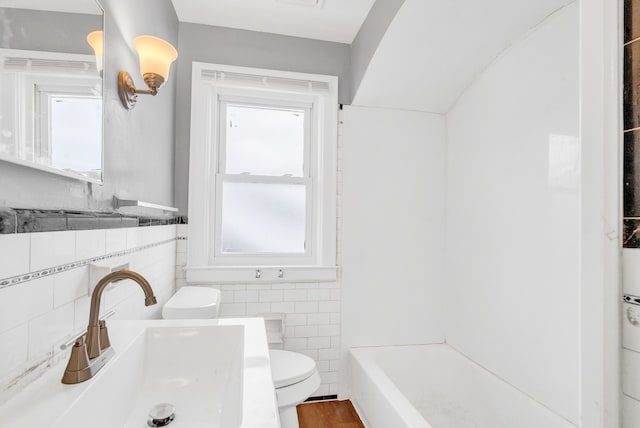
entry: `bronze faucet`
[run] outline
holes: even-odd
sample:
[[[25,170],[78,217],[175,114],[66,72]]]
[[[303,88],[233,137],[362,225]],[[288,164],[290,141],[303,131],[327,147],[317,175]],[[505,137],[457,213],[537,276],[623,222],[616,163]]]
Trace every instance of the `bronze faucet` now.
[[[73,384],[82,382],[92,377],[113,355],[113,351],[110,345],[105,320],[99,320],[100,303],[103,292],[110,283],[126,279],[130,279],[138,283],[145,293],[145,306],[153,305],[157,303],[151,287],[147,280],[141,275],[132,271],[122,270],[108,274],[98,282],[92,294],[89,319],[86,336],[82,336],[77,340],[72,349],[70,358],[62,379],[63,384]]]

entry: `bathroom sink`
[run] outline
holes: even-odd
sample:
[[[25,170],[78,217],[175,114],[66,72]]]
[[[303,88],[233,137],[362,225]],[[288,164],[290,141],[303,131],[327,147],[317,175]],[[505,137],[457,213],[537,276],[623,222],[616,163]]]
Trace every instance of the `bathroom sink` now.
[[[226,427],[239,427],[242,419],[242,400],[243,346],[244,326],[185,326],[181,327],[149,327],[133,341],[129,347],[97,381],[90,394],[85,394],[69,413],[65,415],[59,423],[61,427],[82,426],[88,422],[94,428],[118,426],[140,427],[145,425],[150,409],[160,403],[169,403],[175,406],[177,415],[171,426],[175,428]]]
[[[275,402],[263,321],[259,319],[223,320],[113,321],[109,323],[111,342],[116,354],[91,380],[75,385],[62,385],[59,380],[65,365],[60,363],[42,378],[33,383],[0,409],[0,420],[13,428],[38,426],[68,428],[82,427],[103,428],[109,427],[142,428],[147,426],[149,412],[156,404],[169,403],[175,407],[175,419],[168,426],[174,428],[197,428],[278,427],[277,406]]]

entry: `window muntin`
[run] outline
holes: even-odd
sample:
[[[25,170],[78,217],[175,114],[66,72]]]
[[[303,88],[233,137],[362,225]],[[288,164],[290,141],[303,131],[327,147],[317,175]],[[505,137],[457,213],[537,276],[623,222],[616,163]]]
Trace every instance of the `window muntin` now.
[[[300,258],[311,257],[313,252],[313,182],[309,159],[312,143],[311,133],[312,105],[294,101],[237,99],[226,97],[219,100],[219,159],[217,176],[215,235],[215,254],[218,262],[252,256],[263,257],[267,256]]]

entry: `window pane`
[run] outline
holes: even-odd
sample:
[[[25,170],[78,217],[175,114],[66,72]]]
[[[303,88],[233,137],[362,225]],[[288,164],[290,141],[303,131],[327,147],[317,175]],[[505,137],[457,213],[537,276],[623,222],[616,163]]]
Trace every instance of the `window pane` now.
[[[305,207],[306,189],[304,185],[290,184],[269,184],[224,182],[223,187],[222,222],[222,251],[226,253],[305,253]]]
[[[58,169],[79,172],[89,177],[100,179],[102,166],[102,101],[98,98],[55,96],[50,99],[51,105],[50,129],[51,147],[51,166]]]
[[[238,106],[228,105],[226,123],[226,168],[225,173],[233,174],[250,173],[256,175],[282,176],[287,175],[302,177],[304,164],[304,110],[266,108],[246,106]]]

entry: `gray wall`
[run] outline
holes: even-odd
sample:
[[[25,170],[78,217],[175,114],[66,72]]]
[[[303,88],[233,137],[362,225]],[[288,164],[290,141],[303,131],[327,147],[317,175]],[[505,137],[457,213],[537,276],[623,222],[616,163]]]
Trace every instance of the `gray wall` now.
[[[372,7],[366,19],[355,38],[351,46],[351,57],[350,92],[349,103],[354,99],[360,84],[370,62],[381,40],[390,24],[405,0],[377,0]]]
[[[350,103],[350,45],[301,38],[180,22],[179,27],[178,87],[176,117],[176,142],[175,173],[176,205],[182,213],[187,213],[188,197],[190,125],[191,94],[191,66],[193,61],[320,74],[339,76],[339,103]]]
[[[187,213],[190,130],[191,63],[195,61],[332,75],[340,78],[339,103],[349,104],[384,33],[404,0],[380,0],[376,2],[352,45],[233,29],[178,22],[170,0],[101,0],[105,11],[105,122],[104,185],[94,185],[0,161],[0,205],[21,208],[110,210],[113,195],[179,207],[182,213]],[[116,78],[120,69],[130,71],[139,87],[145,86],[138,72],[137,57],[131,45],[133,38],[140,34],[151,34],[167,39],[178,46],[179,58],[172,68],[172,76],[157,97],[141,96],[135,110],[125,111],[121,106],[117,95]],[[37,24],[33,30],[22,24],[15,26],[0,15],[0,38],[3,47],[24,48],[22,40],[37,41],[39,50],[63,50],[69,52],[85,52],[84,37],[94,24],[80,24],[65,14],[44,11],[45,19],[29,20]],[[71,27],[81,33],[81,37],[52,35],[52,30]]]
[[[9,8],[0,8],[0,48],[72,53],[77,54],[94,54],[85,38],[88,33],[103,28],[102,16],[98,15],[65,13]]]
[[[112,196],[142,200],[165,205],[173,205],[173,171],[175,100],[175,72],[157,97],[141,96],[134,110],[128,112],[121,106],[117,93],[117,75],[120,69],[130,71],[138,87],[144,86],[138,67],[137,56],[132,47],[133,37],[142,34],[157,35],[177,45],[178,27],[177,16],[170,0],[101,0],[105,13],[104,110],[104,185],[96,185],[0,161],[0,205],[21,208],[64,209],[110,211]],[[18,42],[6,41],[4,36],[26,31],[12,26],[8,21],[2,19],[0,31],[3,42],[17,48]],[[55,36],[43,32],[49,27],[44,25],[28,31],[28,39],[55,41]],[[50,48],[40,45],[40,50],[54,50],[60,47],[52,44]],[[49,16],[59,19],[58,14],[46,12]],[[63,27],[71,28],[74,24],[68,21]],[[82,37],[86,36],[85,28],[81,28]]]

